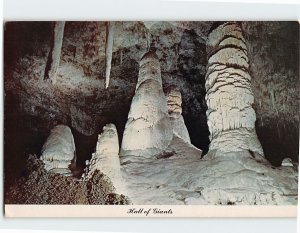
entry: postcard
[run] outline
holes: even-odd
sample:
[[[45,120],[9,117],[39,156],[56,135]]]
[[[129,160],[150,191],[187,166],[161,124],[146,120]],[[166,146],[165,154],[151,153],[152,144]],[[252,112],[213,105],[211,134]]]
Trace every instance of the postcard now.
[[[296,217],[298,199],[299,121],[299,22],[293,21],[7,21],[4,25],[4,198],[5,217]]]

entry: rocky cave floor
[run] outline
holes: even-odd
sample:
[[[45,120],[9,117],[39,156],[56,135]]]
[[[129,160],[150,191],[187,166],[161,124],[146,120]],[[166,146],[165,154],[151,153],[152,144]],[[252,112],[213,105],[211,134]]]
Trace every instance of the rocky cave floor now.
[[[90,204],[99,205],[123,205],[130,204],[129,199],[123,195],[115,194],[115,189],[109,178],[99,171],[95,172],[91,178],[87,181],[84,181],[71,176],[67,177],[59,174],[52,173],[48,173],[44,168],[43,162],[38,159],[36,155],[29,155],[26,166],[21,177],[16,182],[5,194],[5,203],[8,204],[77,204],[86,205]]]
[[[174,205],[297,205],[298,165],[294,163],[289,166],[273,167],[264,157],[252,157],[248,151],[209,156],[201,158],[202,151],[176,137],[166,151],[152,159],[133,156],[127,156],[121,159],[121,170],[123,181],[123,194],[117,194],[113,184],[108,177],[97,170],[90,179],[84,181],[75,177],[66,177],[59,174],[49,173],[44,169],[42,161],[34,155],[29,156],[26,167],[22,175],[10,189],[5,193],[5,204],[73,204],[122,205],[135,204],[145,205],[149,204]]]
[[[185,143],[179,138],[175,138],[168,149],[170,157],[162,157],[155,159],[149,159],[134,157],[127,157],[121,162],[125,184],[127,188],[128,195],[134,204],[161,204],[178,205],[182,204],[193,205],[272,205],[297,204],[297,200],[298,168],[296,164],[292,167],[282,167],[276,168],[269,163],[264,157],[258,157],[254,158],[250,156],[248,151],[223,154],[212,157],[207,156],[201,159],[201,151],[191,145]]]

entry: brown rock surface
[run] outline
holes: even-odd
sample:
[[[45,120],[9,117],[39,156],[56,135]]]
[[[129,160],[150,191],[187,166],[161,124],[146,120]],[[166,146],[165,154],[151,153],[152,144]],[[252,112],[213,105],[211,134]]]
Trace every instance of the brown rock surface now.
[[[22,177],[16,181],[16,183],[5,193],[5,203],[8,204],[86,204],[95,204],[99,205],[110,204],[128,204],[129,202],[127,198],[123,195],[115,194],[113,185],[106,176],[99,171],[96,171],[90,179],[86,181],[80,180],[73,177],[66,177],[59,174],[48,173],[43,167],[42,161],[38,160],[35,155],[30,155],[27,162],[27,166]]]

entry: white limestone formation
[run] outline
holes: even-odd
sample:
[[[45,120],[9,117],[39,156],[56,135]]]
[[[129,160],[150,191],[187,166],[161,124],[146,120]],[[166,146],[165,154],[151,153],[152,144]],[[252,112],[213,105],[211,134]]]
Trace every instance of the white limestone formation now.
[[[206,78],[206,99],[208,107],[207,116],[211,142],[210,147],[210,151],[217,150],[215,151],[230,152],[248,150],[259,155],[263,155],[263,151],[256,134],[255,127],[256,115],[252,105],[254,101],[254,97],[251,88],[251,77],[248,72],[249,62],[247,54],[247,50],[241,29],[237,23],[225,23],[214,29],[209,35],[207,43],[208,64]]]
[[[174,156],[144,161],[133,161],[122,165],[124,171],[123,175],[126,182],[129,197],[133,204],[138,205],[248,205],[296,205],[298,196],[298,174],[295,168],[291,167],[283,167],[277,168],[273,167],[266,161],[257,162],[250,154],[250,152],[239,152],[227,153],[223,156],[219,156],[212,160],[200,159],[201,151],[184,142],[179,138],[174,137],[171,148],[177,153]]]
[[[119,142],[118,137],[117,130],[114,124],[108,124],[103,127],[103,132],[98,137],[98,141],[96,147],[96,152],[92,154],[91,160],[87,163],[87,167],[84,174],[84,179],[89,179],[97,169],[104,174],[109,177],[118,193],[125,193],[124,183],[122,179],[119,156]]]
[[[181,115],[182,111],[182,106],[181,108],[182,102],[182,97],[180,91],[174,86],[170,86],[166,91],[166,95],[169,115],[173,130],[174,135],[175,135],[180,138],[184,141],[188,143],[192,143],[191,142],[188,131],[184,122],[183,116]]]
[[[40,158],[43,162],[46,170],[49,172],[57,173],[65,175],[71,175],[71,171],[69,168],[72,162],[76,162],[75,149],[75,145],[73,137],[71,130],[68,126],[62,125],[58,125],[52,129],[50,135],[43,146],[42,150],[42,154]]]
[[[147,52],[140,62],[139,75],[135,93],[132,101],[130,110],[124,132],[121,150],[121,156],[131,155],[138,156],[142,156],[148,158],[160,153],[166,149],[171,142],[173,133],[172,126],[168,114],[167,102],[162,87],[161,73],[159,60],[154,52]]]
[[[108,88],[110,80],[111,65],[112,57],[113,41],[114,37],[114,33],[115,23],[113,22],[108,22],[107,25],[107,34],[105,52],[106,62],[106,66],[105,77],[106,75],[105,84],[105,88]]]
[[[98,136],[98,141],[96,147],[96,154],[119,154],[119,142],[118,137],[117,130],[114,124],[108,124],[103,127],[103,133]]]
[[[281,164],[281,166],[286,167],[294,167],[293,162],[291,159],[292,158],[284,158]]]
[[[64,21],[59,21],[55,23],[53,35],[51,49],[48,56],[48,59],[45,71],[44,78],[45,79],[50,79],[54,84],[56,81],[56,76],[60,61],[63,38],[65,23]]]

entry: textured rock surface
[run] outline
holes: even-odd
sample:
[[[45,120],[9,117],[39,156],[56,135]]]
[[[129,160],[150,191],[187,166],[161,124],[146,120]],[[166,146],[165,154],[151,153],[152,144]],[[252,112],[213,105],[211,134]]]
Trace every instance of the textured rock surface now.
[[[113,184],[113,185],[118,193],[123,193],[125,192],[123,179],[122,178],[120,165],[119,152],[119,144],[117,131],[115,125],[111,124],[107,124],[109,125],[104,126],[103,131],[98,137],[98,141],[96,147],[96,152],[92,154],[92,157],[90,161],[88,161],[87,167],[83,175],[83,179],[86,180],[91,178],[96,170],[99,170],[109,178]]]
[[[69,168],[72,162],[76,164],[75,146],[73,136],[71,130],[68,126],[62,125],[58,125],[52,129],[50,135],[43,146],[42,150],[42,154],[40,158],[43,162],[46,170],[50,172],[62,174],[67,175],[71,175],[71,172]]]
[[[247,152],[224,153],[223,156],[219,156],[212,160],[200,160],[201,152],[184,142],[179,137],[172,141],[171,147],[176,147],[176,152],[172,156],[159,159],[138,159],[129,161],[122,165],[124,170],[124,175],[128,188],[128,195],[133,204],[151,204],[178,205],[182,204],[201,205],[272,205],[297,204],[297,188],[298,176],[297,169],[290,167],[286,167],[276,168],[272,166],[265,160],[258,162]]]
[[[248,54],[241,28],[237,23],[224,23],[213,30],[209,35],[207,42],[208,64],[206,79],[206,97],[208,108],[207,113],[208,125],[210,132],[211,143],[210,146],[210,151],[217,150],[223,152],[230,152],[248,150],[263,156],[263,151],[255,131],[256,114],[252,106],[254,102],[254,97],[251,88],[251,77],[248,72],[249,66]]]
[[[166,98],[163,92],[162,86],[160,64],[155,53],[153,52],[147,52],[140,62],[139,76],[134,97],[133,96],[131,107],[128,116],[128,120],[125,127],[122,143],[121,152],[121,156],[131,155],[147,157],[151,157],[165,150],[171,142],[173,133],[171,123],[169,119]]]
[[[107,177],[97,170],[90,179],[84,181],[71,177],[67,177],[57,174],[50,173],[45,170],[41,161],[34,155],[30,155],[27,162],[26,168],[23,172],[22,177],[18,179],[12,187],[6,192],[5,199],[5,204],[82,204],[80,205],[95,204],[99,205],[108,204],[112,205],[115,204],[129,204],[128,198],[123,195],[116,194],[113,186]]]
[[[182,101],[182,97],[180,91],[174,86],[169,86],[166,91],[166,95],[168,107],[168,111],[171,123],[173,129],[173,133],[177,136],[183,139],[186,143],[191,143],[190,137],[187,129],[182,114],[181,116],[182,110],[182,106],[181,108]]]
[[[108,124],[103,127],[103,132],[98,137],[98,141],[96,147],[96,154],[119,154],[119,143],[117,131],[116,126],[113,124]]]
[[[250,72],[252,79],[252,87],[255,98],[253,106],[257,115],[256,128],[257,133],[265,153],[265,157],[277,166],[280,166],[282,160],[287,157],[291,157],[293,161],[298,161],[299,155],[299,112],[300,90],[299,67],[299,22],[278,22],[272,21],[270,22],[242,22],[242,26],[248,50],[248,54],[250,61]]]

